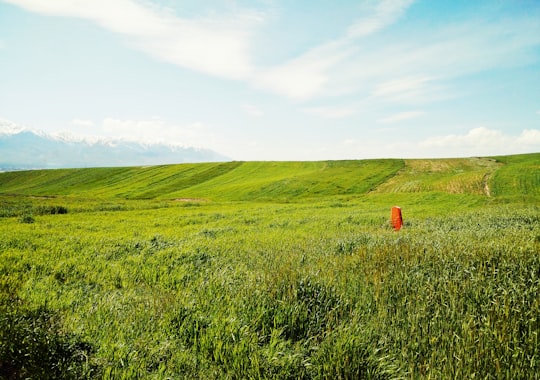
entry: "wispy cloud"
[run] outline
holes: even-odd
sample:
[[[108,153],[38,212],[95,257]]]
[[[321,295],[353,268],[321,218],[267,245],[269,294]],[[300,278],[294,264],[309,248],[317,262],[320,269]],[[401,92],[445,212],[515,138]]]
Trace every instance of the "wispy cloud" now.
[[[214,137],[203,123],[198,122],[187,125],[179,125],[167,122],[158,118],[147,120],[133,120],[125,119],[105,118],[102,123],[101,128],[103,135],[117,139],[151,143],[163,143],[171,145],[202,147],[207,147],[213,143]]]
[[[35,12],[90,20],[111,31],[125,36],[130,45],[164,61],[194,70],[221,77],[237,79],[245,79],[250,76],[252,69],[249,52],[249,46],[251,31],[260,20],[259,14],[247,11],[212,17],[201,17],[196,19],[180,18],[168,9],[132,0],[59,0],[51,1],[29,0],[5,0]]]
[[[387,45],[376,46],[370,51],[364,50],[352,57],[346,69],[340,72],[351,82],[370,84],[373,88],[370,95],[395,102],[409,102],[413,100],[425,102],[459,96],[459,89],[452,88],[451,81],[458,78],[493,69],[515,67],[528,64],[536,59],[534,52],[540,44],[540,22],[528,20],[507,18],[495,23],[490,23],[480,19],[466,19],[460,23],[449,24],[441,27],[429,34],[416,35],[411,31],[411,38],[399,38]],[[388,78],[396,78],[389,81]]]
[[[500,18],[496,24],[475,14],[461,21],[443,25],[427,34],[424,30],[425,25],[418,25],[417,29],[408,29],[392,40],[380,39],[376,33],[396,23],[411,5],[412,1],[385,1],[370,9],[365,10],[365,16],[352,24],[344,35],[332,41],[324,43],[280,65],[256,71],[253,81],[256,86],[299,101],[308,101],[314,98],[354,94],[365,99],[403,104],[422,104],[461,96],[460,89],[453,84],[453,80],[488,70],[526,65],[537,60],[537,49],[540,44],[540,22],[534,18],[518,17]]]
[[[340,42],[336,42],[323,45],[315,48],[281,65],[259,70],[253,78],[253,82],[256,87],[271,91],[290,98],[298,100],[307,100],[323,93],[327,84],[331,79],[328,71],[352,54],[352,47],[348,46]]]
[[[430,85],[434,78],[427,76],[412,76],[384,82],[377,85],[374,89],[371,96],[390,101],[409,101],[416,99],[425,98],[430,90]]]
[[[472,15],[459,21],[440,26],[426,34],[427,24],[409,27],[392,40],[379,38],[381,32],[399,22],[413,4],[415,0],[386,0],[361,2],[356,8],[358,15],[339,36],[308,47],[296,55],[277,64],[266,65],[257,61],[255,39],[260,26],[271,21],[266,12],[270,7],[259,10],[242,8],[237,5],[224,12],[209,13],[196,17],[186,17],[148,1],[126,0],[56,0],[52,1],[32,0],[3,0],[35,12],[89,20],[106,29],[125,37],[128,44],[160,60],[193,70],[220,77],[245,81],[256,88],[305,103],[316,98],[335,97],[353,94],[358,98],[397,103],[425,103],[459,95],[459,90],[448,83],[453,79],[496,68],[525,65],[537,59],[540,42],[540,22],[537,17],[502,17],[495,22],[480,15]]]
[[[344,118],[353,115],[358,111],[356,107],[344,106],[346,107],[314,107],[304,108],[303,111],[309,114],[312,114],[317,116],[321,116],[325,118],[334,119]]]
[[[403,112],[386,117],[378,120],[381,123],[393,123],[411,119],[420,117],[421,116],[425,114],[425,112],[421,111],[409,111],[407,112]]]
[[[256,72],[253,81],[257,87],[263,88],[288,97],[299,100],[307,100],[324,94],[333,86],[332,82],[336,80],[335,71],[358,52],[358,40],[373,34],[397,21],[397,20],[413,2],[413,0],[383,0],[374,5],[368,3],[364,8],[364,15],[358,19],[350,26],[345,34],[334,40],[312,48],[306,52],[280,65],[263,69]]]
[[[367,14],[357,20],[348,28],[347,35],[348,38],[356,38],[366,36],[372,34],[397,21],[405,12],[409,6],[413,4],[414,0],[384,0],[377,3],[374,9],[368,10]]]

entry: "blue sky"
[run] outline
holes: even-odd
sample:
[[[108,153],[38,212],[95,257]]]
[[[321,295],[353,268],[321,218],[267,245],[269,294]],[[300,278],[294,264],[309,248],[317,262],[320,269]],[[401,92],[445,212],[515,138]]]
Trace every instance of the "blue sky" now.
[[[540,1],[536,0],[360,0],[352,1],[220,0],[215,1],[129,0],[0,0],[0,120],[55,134],[77,138],[117,138],[211,148],[236,160],[311,160],[395,157],[451,157],[540,152]]]

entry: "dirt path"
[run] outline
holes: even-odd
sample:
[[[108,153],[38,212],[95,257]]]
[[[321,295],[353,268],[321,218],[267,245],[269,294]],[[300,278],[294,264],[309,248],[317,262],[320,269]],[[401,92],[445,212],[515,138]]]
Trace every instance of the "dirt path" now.
[[[482,184],[483,182],[483,189],[484,193],[487,197],[491,197],[490,189],[488,184],[491,173],[486,173],[483,177]]]

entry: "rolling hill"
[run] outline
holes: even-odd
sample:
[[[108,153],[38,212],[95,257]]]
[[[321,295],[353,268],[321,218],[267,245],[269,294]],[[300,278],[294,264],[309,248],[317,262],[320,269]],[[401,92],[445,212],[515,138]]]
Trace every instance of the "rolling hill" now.
[[[218,201],[288,201],[335,196],[423,193],[465,194],[488,198],[516,197],[537,200],[540,195],[540,153],[486,158],[429,159],[402,160],[396,159],[304,162],[227,162],[128,167],[39,170],[0,173],[0,195],[49,196],[137,199],[163,199],[194,198]]]
[[[492,378],[534,378],[539,371],[540,255],[540,153],[516,156],[446,159],[295,162],[231,162],[109,168],[34,170],[0,173],[0,369],[22,368],[25,377],[28,360],[47,370],[33,377],[43,378],[64,363],[86,374],[80,378],[311,378],[473,378],[478,372]],[[394,204],[403,208],[404,228],[394,232],[389,222],[389,211]],[[52,358],[46,368],[42,358]],[[55,348],[76,347],[74,351]]]

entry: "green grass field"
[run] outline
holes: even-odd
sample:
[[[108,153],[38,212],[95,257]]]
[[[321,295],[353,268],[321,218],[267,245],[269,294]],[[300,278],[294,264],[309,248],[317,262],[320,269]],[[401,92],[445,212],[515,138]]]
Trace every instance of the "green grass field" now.
[[[381,160],[309,162],[240,162],[174,165],[155,167],[79,169],[0,173],[0,378],[213,379],[466,379],[536,379],[540,369],[540,154],[501,157],[433,160]],[[389,225],[390,207],[401,205],[406,226],[395,233]]]

